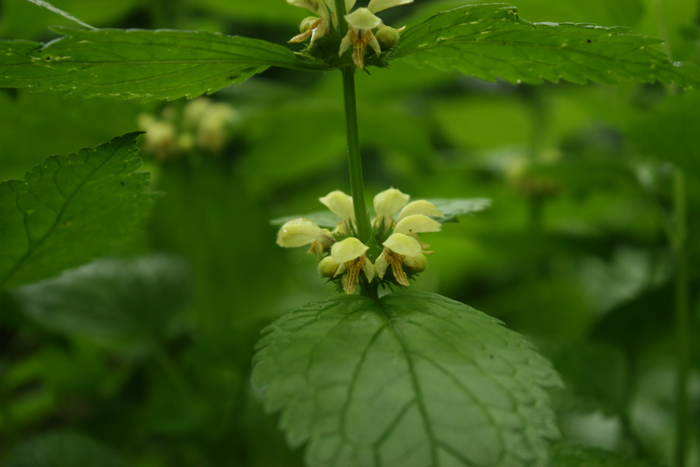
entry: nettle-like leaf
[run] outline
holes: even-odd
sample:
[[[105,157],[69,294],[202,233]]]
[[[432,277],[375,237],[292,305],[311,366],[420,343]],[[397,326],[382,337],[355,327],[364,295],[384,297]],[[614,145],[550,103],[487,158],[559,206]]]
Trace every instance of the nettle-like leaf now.
[[[499,77],[512,83],[540,84],[546,81],[557,82],[564,80],[576,83],[594,82],[612,84],[624,79],[642,82],[662,82],[687,87],[696,86],[700,80],[700,68],[693,64],[671,62],[664,53],[654,48],[662,40],[635,34],[625,28],[615,27],[609,28],[588,24],[530,23],[519,18],[516,7],[505,4],[486,4],[482,5],[469,5],[436,14],[427,20],[406,30],[401,37],[399,45],[389,53],[388,59],[401,59],[420,67],[428,65],[445,70],[454,70],[489,81],[494,81]]]
[[[263,393],[267,411],[282,411],[280,423],[293,447],[308,442],[306,457],[310,467],[332,466],[415,467],[444,466],[546,466],[548,446],[544,438],[556,438],[558,434],[548,396],[543,387],[560,386],[560,379],[547,361],[520,335],[503,327],[500,322],[465,305],[434,294],[405,291],[384,296],[377,302],[362,296],[344,296],[308,304],[285,315],[266,329],[257,349],[253,380]]]
[[[450,199],[446,198],[436,198],[427,200],[434,204],[443,215],[445,217],[432,217],[437,221],[442,223],[447,222],[456,222],[456,218],[459,216],[469,215],[487,209],[491,204],[491,200],[484,198],[454,198]],[[279,226],[291,220],[302,217],[313,221],[322,227],[329,228],[334,228],[340,220],[340,217],[329,211],[319,211],[302,215],[285,216],[271,220],[270,224],[274,226]]]
[[[115,29],[87,30],[58,27],[54,30],[66,36],[45,44],[28,41],[0,41],[0,87],[63,91],[82,96],[114,96],[123,98],[172,99],[183,97],[193,98],[204,93],[211,93],[231,84],[238,84],[272,66],[300,69],[326,69],[322,65],[301,62],[287,47],[257,39],[203,32],[164,30],[119,30]]]
[[[11,180],[0,183],[0,289],[13,287],[50,277],[65,269],[83,264],[96,257],[119,252],[133,235],[149,210],[150,197],[144,194],[148,186],[149,173],[137,172],[142,160],[137,156],[136,139],[140,133],[132,133],[114,139],[93,149],[84,149],[67,157],[53,156],[27,174],[24,181]]]

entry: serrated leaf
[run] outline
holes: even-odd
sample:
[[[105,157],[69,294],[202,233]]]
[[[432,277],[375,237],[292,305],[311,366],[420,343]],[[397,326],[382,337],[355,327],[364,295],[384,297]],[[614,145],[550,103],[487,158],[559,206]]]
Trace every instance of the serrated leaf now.
[[[485,210],[491,206],[491,200],[484,198],[471,198],[473,199],[459,198],[448,199],[440,198],[427,199],[436,206],[438,210],[445,216],[441,218],[434,218],[440,223],[456,221],[456,217],[466,215],[470,215],[477,212]]]
[[[0,183],[0,289],[13,287],[50,277],[65,269],[85,263],[96,257],[121,251],[149,210],[150,198],[142,193],[148,188],[149,173],[137,172],[142,160],[137,157],[136,139],[139,133],[132,133],[114,139],[93,149],[84,149],[67,157],[53,156],[27,174],[24,181],[11,180]]]
[[[587,24],[530,23],[520,19],[514,6],[504,4],[469,5],[440,13],[404,32],[398,46],[387,55],[389,59],[401,58],[414,65],[421,67],[426,64],[444,70],[455,70],[489,81],[494,81],[499,77],[512,83],[540,84],[546,81],[557,82],[564,80],[576,83],[596,82],[613,85],[621,79],[643,82],[659,81],[684,87],[695,87],[700,81],[700,69],[697,65],[671,62],[663,53],[653,47],[660,44],[661,40],[632,33],[628,29],[616,27],[610,28]]]
[[[615,453],[596,448],[578,445],[570,442],[562,442],[558,443],[554,443],[550,452],[552,460],[551,467],[655,467],[660,465],[628,458]]]
[[[179,259],[162,255],[156,255],[132,259],[100,259],[80,268],[65,272],[57,277],[18,288],[12,294],[27,315],[45,327],[60,332],[85,334],[94,337],[147,339],[163,337],[172,325],[172,317],[181,312],[190,300],[191,286],[187,266]]]
[[[99,443],[88,437],[78,433],[70,432],[55,432],[38,436],[17,446],[10,454],[7,460],[1,465],[4,467],[127,467],[125,461],[115,452],[110,448]]]
[[[544,387],[560,385],[560,380],[548,362],[521,336],[503,327],[500,322],[467,306],[438,295],[418,292],[400,292],[382,297],[377,303],[364,296],[344,296],[306,305],[287,314],[266,329],[255,356],[254,383],[263,393],[267,411],[282,411],[281,424],[292,447],[308,442],[306,457],[310,467],[331,466],[415,467],[442,466],[541,466],[547,463],[547,445],[544,439],[559,436]]]
[[[211,93],[231,84],[238,84],[272,66],[309,70],[326,68],[299,61],[290,50],[280,45],[257,39],[204,32],[163,30],[120,30],[116,29],[84,30],[61,27],[54,29],[66,36],[45,44],[28,41],[0,41],[0,87],[25,88],[40,90],[68,91],[70,95],[91,96],[114,96],[123,98],[172,99],[183,97],[193,98],[202,94]]]

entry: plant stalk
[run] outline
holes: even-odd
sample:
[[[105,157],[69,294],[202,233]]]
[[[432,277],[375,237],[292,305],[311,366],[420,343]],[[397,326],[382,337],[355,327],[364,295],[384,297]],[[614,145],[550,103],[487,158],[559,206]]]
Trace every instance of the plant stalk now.
[[[682,169],[676,168],[674,173],[673,188],[674,213],[676,222],[673,242],[676,266],[675,287],[675,317],[677,356],[676,396],[676,440],[674,452],[674,467],[685,467],[690,427],[689,410],[688,382],[690,370],[691,340],[691,323],[687,250],[687,197],[685,179],[685,175]]]

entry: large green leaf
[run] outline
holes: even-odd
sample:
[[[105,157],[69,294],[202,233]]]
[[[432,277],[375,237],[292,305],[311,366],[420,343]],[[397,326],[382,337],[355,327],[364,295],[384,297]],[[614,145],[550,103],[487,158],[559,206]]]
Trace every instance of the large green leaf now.
[[[24,181],[10,180],[0,184],[0,289],[16,286],[49,277],[67,268],[80,265],[94,258],[122,250],[148,211],[151,199],[142,193],[147,189],[149,173],[136,172],[142,162],[137,156],[136,139],[139,133],[132,133],[122,137],[118,137],[93,149],[84,149],[67,157],[53,156],[27,174]]]
[[[560,385],[559,378],[550,365],[523,337],[503,327],[500,322],[467,306],[438,295],[418,292],[402,292],[384,296],[377,302],[363,296],[343,296],[309,304],[287,314],[266,329],[255,357],[254,382],[263,392],[267,411],[282,411],[281,424],[292,447],[308,442],[307,461],[310,466],[395,466],[400,467],[439,466],[541,466],[547,463],[547,445],[544,439],[558,436],[548,396],[543,387]]]
[[[101,444],[82,434],[71,432],[53,432],[36,437],[17,446],[2,465],[4,467],[126,467],[126,463],[117,453],[110,448]]]
[[[63,27],[55,29],[66,36],[45,44],[28,41],[0,41],[0,87],[25,88],[44,90],[68,91],[71,95],[92,96],[115,96],[125,98],[163,99],[192,98],[205,93],[211,93],[231,84],[238,84],[272,66],[302,69],[319,69],[318,65],[308,64],[297,59],[288,48],[262,40],[204,32],[161,30],[84,30]]]
[[[426,64],[444,70],[455,70],[493,82],[498,77],[510,82],[537,84],[546,81],[557,82],[565,80],[577,83],[595,82],[613,84],[622,79],[644,82],[660,81],[686,87],[696,86],[700,79],[700,69],[696,65],[671,62],[663,53],[654,48],[661,40],[635,34],[624,28],[608,28],[587,24],[530,23],[520,19],[514,6],[503,4],[469,5],[436,14],[429,19],[406,30],[398,46],[389,55],[390,59],[402,58],[412,64],[420,67]]]
[[[65,272],[57,277],[18,288],[12,294],[27,315],[37,322],[54,331],[83,334],[95,338],[109,338],[149,340],[163,338],[172,328],[172,318],[182,311],[189,302],[191,287],[188,269],[184,262],[175,258],[161,255],[130,259],[120,259],[116,258],[100,259],[80,268]]]

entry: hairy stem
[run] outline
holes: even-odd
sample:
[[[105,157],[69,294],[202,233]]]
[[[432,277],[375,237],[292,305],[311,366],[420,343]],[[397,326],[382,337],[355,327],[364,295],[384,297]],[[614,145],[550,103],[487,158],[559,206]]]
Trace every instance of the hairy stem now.
[[[677,355],[676,400],[676,442],[674,452],[674,467],[685,467],[685,463],[689,434],[689,408],[688,383],[690,368],[691,342],[690,334],[691,324],[687,251],[687,217],[685,175],[681,168],[675,168],[673,185],[674,191],[675,234],[673,240],[676,266],[675,287],[675,316]]]

